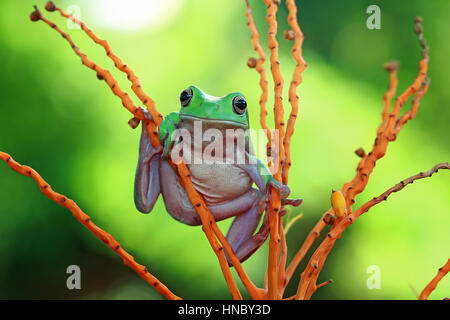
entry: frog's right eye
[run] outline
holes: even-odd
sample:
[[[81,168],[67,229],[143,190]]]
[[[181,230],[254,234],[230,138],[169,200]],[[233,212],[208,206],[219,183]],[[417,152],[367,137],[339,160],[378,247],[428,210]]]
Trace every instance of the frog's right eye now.
[[[180,94],[180,101],[182,106],[184,107],[188,106],[193,96],[193,92],[191,88],[189,88],[185,90]]]

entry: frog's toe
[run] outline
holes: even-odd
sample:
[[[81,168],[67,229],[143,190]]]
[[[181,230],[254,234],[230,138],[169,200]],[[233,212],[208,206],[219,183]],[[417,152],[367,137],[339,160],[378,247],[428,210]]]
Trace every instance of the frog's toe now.
[[[281,184],[278,189],[281,198],[284,199],[288,197],[290,193],[290,189],[287,185]]]
[[[290,188],[286,185],[283,184],[279,182],[275,179],[274,178],[269,182],[279,193],[281,198],[283,199],[288,197],[290,193]]]
[[[282,199],[281,202],[282,205],[290,205],[296,207],[297,207],[302,204],[303,200],[304,199]]]

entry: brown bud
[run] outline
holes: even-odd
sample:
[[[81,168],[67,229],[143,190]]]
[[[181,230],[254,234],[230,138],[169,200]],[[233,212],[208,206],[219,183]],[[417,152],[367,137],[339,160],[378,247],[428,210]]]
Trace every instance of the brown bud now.
[[[273,0],[273,3],[277,5],[280,5],[281,4],[281,0]]]
[[[272,149],[269,145],[266,150],[266,155],[269,157],[273,156],[272,155]]]
[[[335,220],[335,216],[333,214],[329,213],[327,213],[323,218],[323,222],[328,225],[333,225]]]
[[[98,73],[97,74],[97,78],[100,80],[104,80],[104,77]]]
[[[399,66],[399,63],[396,61],[389,61],[391,62],[387,62],[384,66],[385,70],[389,72],[392,72],[398,70]]]
[[[138,126],[140,122],[140,120],[134,117],[128,121],[129,126],[133,129],[136,129]]]
[[[285,30],[284,33],[284,38],[288,40],[294,40],[295,38],[295,32],[292,30]]]
[[[48,1],[45,7],[46,10],[50,12],[52,12],[56,10],[57,8],[55,4],[51,1]]]
[[[255,58],[251,57],[250,57],[247,62],[247,66],[250,68],[255,68],[256,66],[257,60]]]
[[[422,23],[423,19],[422,17],[419,16],[415,17],[415,21],[414,19],[415,23]]]
[[[355,151],[355,154],[361,158],[365,156],[365,152],[363,148],[361,147],[359,148]]]
[[[31,22],[32,21],[39,21],[41,19],[41,15],[38,9],[36,7],[35,11],[33,11],[30,15]]]

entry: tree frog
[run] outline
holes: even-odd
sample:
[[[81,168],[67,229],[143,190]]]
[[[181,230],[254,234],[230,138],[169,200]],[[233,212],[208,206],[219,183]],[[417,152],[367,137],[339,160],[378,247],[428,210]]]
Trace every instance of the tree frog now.
[[[188,145],[193,151],[190,155],[190,161],[185,161],[190,172],[193,185],[202,196],[217,222],[231,217],[235,217],[227,233],[226,237],[240,261],[247,259],[264,243],[269,233],[267,213],[258,233],[254,234],[270,199],[270,186],[278,190],[282,199],[282,205],[299,206],[303,199],[286,199],[290,192],[289,188],[276,180],[263,162],[255,157],[249,136],[245,136],[243,143],[234,138],[228,140],[235,147],[231,155],[234,160],[243,155],[246,161],[229,161],[230,155],[214,155],[214,161],[198,161],[208,147],[208,142],[191,139],[184,139],[180,142]],[[135,178],[134,198],[137,209],[143,213],[150,213],[161,192],[168,213],[177,220],[185,224],[193,226],[201,225],[201,221],[178,177],[175,167],[171,163],[170,151],[174,148],[173,139],[176,131],[182,129],[193,136],[199,133],[194,132],[200,123],[202,132],[206,133],[208,129],[215,129],[223,141],[214,141],[226,144],[231,132],[250,129],[246,98],[240,93],[231,93],[222,97],[210,96],[194,85],[181,92],[180,98],[181,108],[179,112],[170,113],[162,122],[159,133],[160,146],[154,148],[144,125],[141,133],[138,163]],[[145,111],[146,117],[151,120],[150,114]]]

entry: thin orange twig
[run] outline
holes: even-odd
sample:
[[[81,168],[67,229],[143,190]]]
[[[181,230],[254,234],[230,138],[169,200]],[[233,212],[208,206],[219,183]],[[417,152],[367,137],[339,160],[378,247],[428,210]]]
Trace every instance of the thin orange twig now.
[[[75,44],[69,35],[61,30],[56,24],[44,18],[36,6],[35,7],[35,11],[31,14],[31,18],[35,21],[41,20],[59,33],[62,37],[68,41],[71,47],[76,54],[81,58],[82,64],[86,66],[96,72],[99,79],[105,80],[105,81],[111,89],[114,94],[121,99],[123,106],[127,109],[137,118],[142,121],[146,121],[145,115],[140,108],[136,107],[126,92],[121,89],[117,81],[108,70],[103,69],[92,61],[88,59],[87,55],[80,51],[80,50]]]
[[[274,82],[274,108],[275,128],[278,132],[278,153],[273,161],[277,161],[277,170],[273,175],[278,181],[282,182],[282,171],[285,161],[283,142],[284,132],[284,112],[282,100],[283,82],[283,78],[281,74],[278,53],[278,42],[276,38],[277,28],[276,14],[278,9],[278,4],[272,0],[264,0],[267,7],[267,11],[266,20],[269,26],[268,36],[269,40],[269,48],[271,52],[270,60],[271,64],[271,69]],[[268,299],[277,299],[281,298],[279,294],[278,285],[278,270],[280,250],[280,242],[279,225],[281,206],[281,200],[278,192],[272,188],[271,193],[271,201],[269,207],[269,230],[270,235],[269,242],[268,275]]]
[[[146,267],[137,263],[131,255],[125,251],[117,240],[110,234],[101,229],[93,223],[92,219],[80,209],[75,202],[67,197],[52,190],[50,186],[35,170],[28,166],[22,165],[13,160],[9,154],[0,151],[0,159],[6,162],[11,169],[20,174],[31,178],[36,182],[39,187],[41,192],[49,198],[60,205],[70,210],[75,218],[88,229],[98,238],[112,250],[122,258],[125,264],[130,267],[162,295],[168,299],[175,300],[182,299],[173,293],[162,283],[148,271]]]
[[[429,81],[427,78],[427,73],[429,57],[428,56],[428,48],[423,39],[422,29],[421,24],[422,20],[416,17],[416,30],[420,43],[423,48],[422,55],[422,59],[419,63],[419,74],[411,85],[396,99],[393,110],[387,114],[389,108],[390,100],[397,84],[396,75],[396,67],[392,69],[386,68],[390,75],[391,83],[388,91],[385,96],[385,105],[383,111],[383,120],[377,132],[377,136],[372,151],[362,157],[357,169],[355,177],[349,182],[345,184],[341,190],[346,199],[348,212],[351,212],[351,207],[355,201],[355,197],[364,190],[377,161],[385,155],[389,142],[395,141],[402,126],[402,124],[407,122],[398,117],[402,107],[412,95],[418,93],[416,101],[415,114],[421,98],[428,89]]]
[[[340,238],[345,229],[364,213],[368,211],[372,207],[377,204],[388,199],[388,198],[392,193],[400,191],[407,185],[412,183],[417,180],[430,177],[435,173],[442,169],[450,169],[449,163],[441,163],[436,165],[428,171],[417,174],[403,180],[380,195],[367,202],[350,214],[339,220],[336,220],[335,224],[314,253],[309,262],[302,275],[302,279],[299,285],[296,297],[298,299],[309,299],[317,288],[316,283],[317,278],[323,266],[327,256],[331,250],[336,240]]]
[[[67,14],[61,9],[56,7],[53,2],[48,2],[45,8],[49,11],[57,11],[64,17],[72,21],[81,27],[82,30],[96,43],[103,47],[108,57],[113,61],[116,68],[125,73],[132,84],[131,88],[136,95],[147,108],[158,128],[159,128],[163,118],[162,114],[158,112],[155,106],[155,102],[143,90],[140,80],[131,68],[122,62],[120,58],[114,54],[108,42],[99,38],[95,34],[84,22],[69,14]],[[157,137],[157,129],[156,132],[151,135],[153,145],[158,147],[159,143]]]
[[[286,157],[286,161],[283,174],[283,183],[288,185],[288,180],[289,170],[291,166],[291,160],[290,145],[292,136],[294,132],[296,120],[298,116],[299,97],[297,94],[297,88],[302,82],[302,74],[307,67],[307,65],[302,56],[302,47],[304,36],[298,24],[297,11],[297,7],[294,0],[286,0],[287,6],[289,13],[288,18],[288,22],[294,33],[294,44],[291,51],[293,57],[297,64],[294,70],[292,80],[289,89],[289,101],[291,105],[291,110],[286,129],[286,134],[283,141]]]
[[[289,101],[291,105],[291,110],[287,124],[286,131],[283,142],[285,157],[285,161],[283,171],[282,182],[287,185],[289,176],[289,170],[292,164],[291,161],[291,140],[294,133],[296,121],[298,116],[299,98],[297,94],[297,87],[302,83],[302,72],[306,69],[307,65],[302,56],[302,47],[304,36],[299,26],[297,14],[297,7],[294,0],[286,0],[287,7],[289,12],[288,17],[288,22],[292,30],[294,43],[291,52],[292,56],[296,62],[296,66],[294,70],[289,89]],[[280,262],[278,273],[279,273],[278,289],[281,296],[283,295],[286,281],[286,276],[287,248],[284,248],[286,241],[284,232],[280,232],[281,242],[282,246]],[[282,220],[280,216],[279,224],[282,224]],[[288,37],[287,38],[292,40],[292,38]]]
[[[438,270],[438,273],[430,282],[424,289],[421,293],[419,297],[419,300],[427,300],[430,295],[435,289],[442,278],[444,278],[446,274],[450,271],[450,260],[449,258],[445,265]]]
[[[267,122],[267,111],[266,106],[268,95],[268,83],[267,79],[266,70],[263,65],[265,61],[265,54],[263,49],[259,42],[260,38],[259,34],[256,27],[252,14],[251,6],[248,0],[245,0],[247,8],[246,12],[246,16],[248,20],[247,24],[249,29],[251,33],[251,37],[252,43],[254,49],[257,53],[259,57],[254,64],[248,64],[256,69],[260,76],[260,80],[259,84],[262,91],[259,102],[260,106],[260,123],[261,127],[265,130],[268,140],[268,144],[270,144],[271,138],[271,132],[268,127]]]
[[[313,228],[306,238],[301,247],[296,254],[290,263],[286,271],[285,277],[283,285],[285,289],[292,277],[296,269],[307,253],[316,239],[319,237],[321,232],[326,225],[321,218]]]

